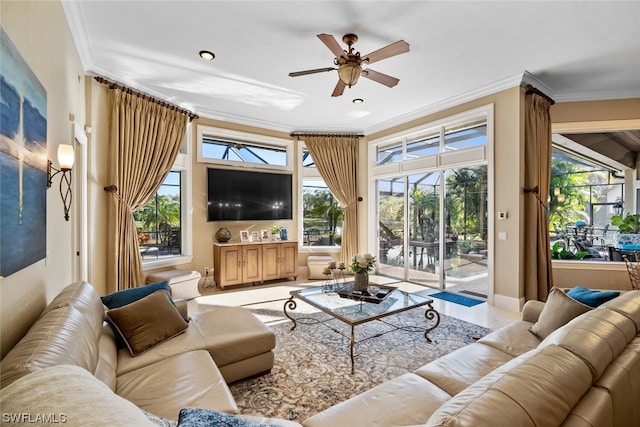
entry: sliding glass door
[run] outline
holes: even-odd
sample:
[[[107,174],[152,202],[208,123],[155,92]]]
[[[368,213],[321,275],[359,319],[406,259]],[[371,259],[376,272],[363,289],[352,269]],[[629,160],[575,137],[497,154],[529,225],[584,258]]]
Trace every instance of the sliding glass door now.
[[[486,297],[488,281],[488,242],[487,166],[482,166],[434,171],[377,180],[379,232],[378,244],[379,250],[379,274],[428,286]]]
[[[446,239],[446,243],[443,282],[443,288],[479,297],[487,297],[488,279],[488,215],[487,166],[451,169],[444,172],[446,178],[445,183],[446,192],[445,215],[446,221],[444,230]]]
[[[439,239],[440,231],[440,171],[429,172],[408,176],[408,193],[409,209],[408,213],[409,221],[409,230],[407,242],[409,250],[408,269],[407,279],[413,282],[425,284],[431,286],[438,287],[441,268],[440,261]]]
[[[378,273],[387,276],[403,280],[405,276],[405,249],[406,243],[404,239],[405,231],[405,178],[381,179],[376,182],[378,196],[378,210],[379,234],[378,245],[379,249],[378,264]]]

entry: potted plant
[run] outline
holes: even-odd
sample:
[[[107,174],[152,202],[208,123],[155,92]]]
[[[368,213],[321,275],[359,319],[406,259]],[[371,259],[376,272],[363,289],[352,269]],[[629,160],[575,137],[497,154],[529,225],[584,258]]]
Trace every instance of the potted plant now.
[[[640,214],[627,214],[624,218],[620,215],[615,215],[611,217],[611,224],[617,227],[618,231],[614,238],[614,247],[625,250],[640,250]]]

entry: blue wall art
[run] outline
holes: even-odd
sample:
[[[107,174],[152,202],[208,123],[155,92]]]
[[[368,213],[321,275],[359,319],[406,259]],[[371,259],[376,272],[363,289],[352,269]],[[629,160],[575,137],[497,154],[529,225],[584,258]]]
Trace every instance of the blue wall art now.
[[[47,140],[47,96],[46,91],[7,35],[3,28],[0,28],[0,132],[0,277],[6,277],[46,257],[46,240]]]

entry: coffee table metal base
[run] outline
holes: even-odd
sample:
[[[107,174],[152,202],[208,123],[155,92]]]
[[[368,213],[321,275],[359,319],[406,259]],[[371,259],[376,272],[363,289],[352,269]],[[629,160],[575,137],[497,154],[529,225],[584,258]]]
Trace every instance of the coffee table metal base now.
[[[348,336],[341,331],[326,324],[335,320],[341,320],[337,317],[329,317],[325,319],[317,319],[310,317],[299,317],[295,318],[290,315],[288,310],[294,310],[298,307],[294,296],[291,296],[284,304],[283,310],[286,317],[291,320],[293,324],[290,330],[292,331],[296,329],[298,323],[303,324],[321,324],[325,326],[349,340],[350,344],[351,373],[355,374],[355,358],[354,349],[355,345],[366,341],[373,338],[377,338],[387,334],[398,330],[402,330],[410,332],[423,332],[426,341],[430,343],[433,341],[427,335],[439,325],[440,321],[440,314],[433,307],[431,301],[426,304],[427,308],[424,315],[427,321],[434,321],[433,326],[424,329],[416,326],[399,326],[381,319],[381,318],[372,319],[383,323],[391,327],[389,330],[372,335],[360,340],[355,340],[355,328],[356,324],[349,324],[345,322],[350,328],[350,336]]]

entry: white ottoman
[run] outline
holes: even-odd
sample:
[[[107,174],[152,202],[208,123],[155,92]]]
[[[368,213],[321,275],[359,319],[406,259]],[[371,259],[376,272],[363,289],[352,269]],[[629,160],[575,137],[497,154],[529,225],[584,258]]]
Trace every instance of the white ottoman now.
[[[201,295],[198,288],[198,283],[202,275],[197,271],[174,269],[151,274],[146,277],[146,283],[151,283],[167,281],[169,286],[172,298],[177,299],[191,299]]]
[[[309,279],[324,279],[326,278],[323,273],[323,269],[328,266],[328,263],[335,260],[330,256],[309,256],[307,259],[307,265],[309,269]]]

